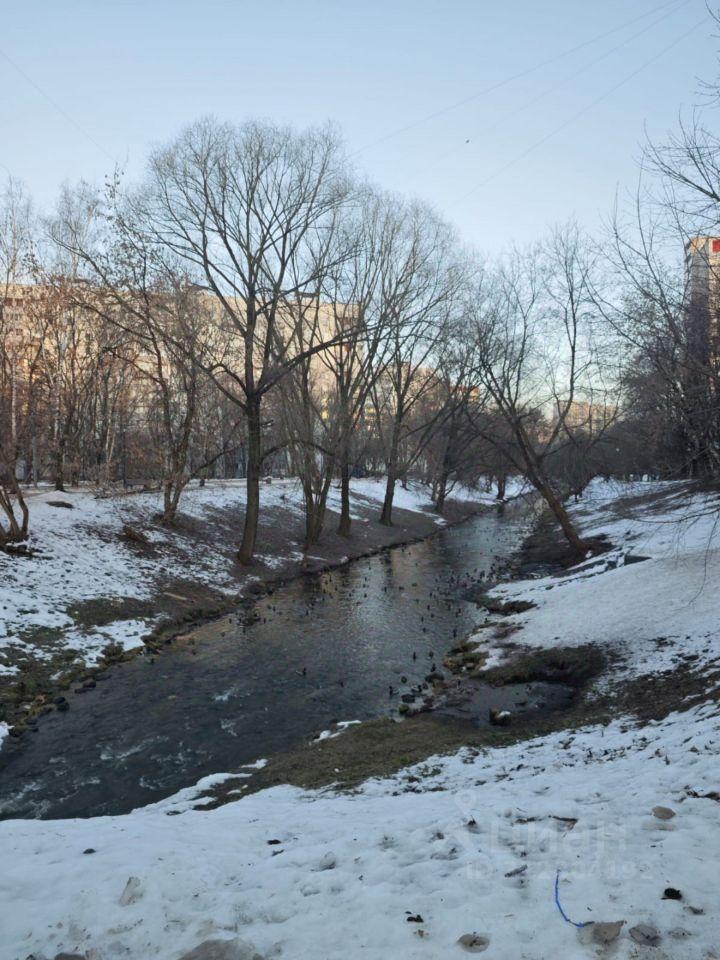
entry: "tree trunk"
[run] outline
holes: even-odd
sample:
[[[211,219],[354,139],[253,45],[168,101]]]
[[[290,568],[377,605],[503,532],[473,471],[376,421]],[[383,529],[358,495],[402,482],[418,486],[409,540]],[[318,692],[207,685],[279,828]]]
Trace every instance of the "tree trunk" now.
[[[447,471],[443,471],[437,482],[437,489],[435,501],[435,511],[441,515],[444,507],[447,489],[448,474]]]
[[[32,440],[32,478],[33,486],[37,488],[40,477],[39,476],[39,462],[37,438],[34,434]]]
[[[343,451],[340,471],[341,493],[341,505],[340,518],[338,526],[338,534],[344,537],[350,537],[351,531],[350,498],[350,469],[349,458],[346,451]]]
[[[59,445],[55,458],[55,468],[54,487],[57,492],[65,492],[64,479],[64,449],[62,445]]]
[[[558,521],[569,544],[578,554],[587,552],[588,547],[581,539],[566,510],[553,490],[544,473],[541,461],[534,454],[528,438],[520,424],[514,424],[515,435],[526,465],[525,476],[533,485],[543,497],[554,515]]]
[[[161,522],[165,525],[172,525],[176,516],[180,493],[180,482],[173,479],[167,479],[163,485],[163,512]]]
[[[437,489],[435,498],[435,511],[440,514],[443,512],[447,491],[447,486],[451,470],[451,461],[452,457],[451,452],[453,448],[455,437],[455,420],[453,417],[445,444],[445,446],[440,474],[437,480]]]
[[[559,523],[567,540],[572,548],[579,553],[585,553],[588,547],[581,539],[564,507],[549,485],[543,480],[538,478],[532,481],[535,487],[541,494]]]
[[[246,510],[242,542],[238,552],[238,560],[244,564],[250,564],[254,557],[259,516],[260,498],[260,474],[262,463],[260,407],[260,399],[253,399],[248,405],[247,412],[248,434],[247,450],[246,497]]]
[[[386,462],[387,478],[385,495],[380,517],[380,523],[387,526],[392,526],[392,512],[395,488],[397,477],[397,469],[399,445],[399,423],[396,421],[393,427],[393,431],[389,455]]]
[[[319,541],[322,531],[324,519],[324,505],[317,503],[311,493],[309,499],[306,496],[306,526],[304,546],[304,551],[306,552]]]
[[[389,470],[387,478],[385,495],[382,509],[380,517],[380,523],[386,526],[392,526],[392,512],[396,479],[393,473]]]
[[[506,493],[506,484],[507,478],[505,474],[499,474],[496,479],[497,479],[497,489],[496,500],[504,500]]]
[[[0,486],[0,505],[8,521],[8,530],[0,529],[0,545],[4,546],[10,543],[20,543],[27,539],[29,524],[29,511],[19,485],[13,477],[7,485]],[[13,503],[13,495],[20,510],[21,518],[19,523]]]

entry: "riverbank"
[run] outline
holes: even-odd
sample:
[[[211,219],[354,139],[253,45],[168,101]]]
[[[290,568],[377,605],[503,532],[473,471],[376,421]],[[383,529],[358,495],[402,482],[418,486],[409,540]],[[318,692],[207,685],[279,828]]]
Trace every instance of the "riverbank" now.
[[[502,584],[489,590],[473,588],[472,597],[486,612],[484,626],[455,645],[443,660],[443,674],[429,691],[419,691],[404,725],[381,719],[351,729],[320,744],[274,756],[259,770],[212,784],[198,794],[205,809],[226,802],[240,786],[247,793],[286,783],[312,790],[333,784],[351,790],[370,777],[385,777],[434,755],[466,747],[479,750],[513,744],[594,723],[609,724],[622,715],[644,722],[663,719],[676,710],[720,696],[720,649],[714,641],[714,623],[720,609],[710,586],[717,561],[712,538],[720,497],[713,491],[700,492],[687,483],[596,483],[571,510],[584,535],[602,545],[601,551],[572,566],[572,554],[557,524],[544,512],[514,559]],[[501,726],[485,724],[489,689],[508,692],[525,683],[529,696],[534,685],[550,683],[570,692],[568,698],[545,709],[512,711]],[[691,614],[697,633],[633,640],[637,633],[666,631],[673,624],[679,628]],[[658,584],[666,590],[659,606],[654,598]],[[617,576],[595,579],[617,570]]]
[[[370,720],[399,713],[419,689],[429,690],[428,678],[455,637],[464,636],[482,622],[483,612],[467,593],[503,577],[528,529],[534,510],[522,499],[501,509],[487,509],[459,524],[437,525],[437,533],[414,543],[390,548],[321,573],[297,578],[248,598],[227,614],[185,629],[173,643],[149,646],[145,655],[135,656],[96,675],[96,687],[63,693],[69,708],[27,721],[25,733],[6,742],[0,752],[0,817],[50,817],[116,815],[168,797],[202,777],[301,747],[339,720]]]
[[[245,784],[274,761],[233,772],[208,778],[195,788],[126,816],[49,822],[10,821],[0,824],[5,861],[0,884],[0,912],[10,960],[69,951],[101,960],[114,955],[179,960],[202,943],[227,940],[225,956],[298,959],[312,955],[334,960],[391,955],[425,960],[463,954],[468,947],[496,958],[598,957],[709,960],[718,956],[720,913],[713,893],[720,846],[718,770],[720,662],[717,627],[720,556],[714,534],[718,495],[675,485],[594,485],[573,512],[585,533],[609,537],[613,549],[568,570],[500,586],[491,592],[497,608],[470,642],[484,658],[485,679],[516,680],[548,664],[548,651],[571,650],[580,662],[597,650],[604,665],[583,687],[584,703],[605,703],[604,715],[513,742],[514,727],[495,731],[497,742],[462,747],[450,742],[431,756],[408,752],[405,766],[360,783],[347,784],[339,755],[362,735],[358,726],[313,745],[341,790],[280,785],[243,797]],[[442,720],[425,714],[392,727],[419,731]],[[215,809],[215,789],[224,782],[227,802]],[[193,958],[213,955],[206,945]]]
[[[336,535],[338,491],[331,490],[326,531],[320,544],[306,555],[301,548],[303,533],[302,493],[295,480],[274,480],[263,483],[258,558],[250,568],[237,564],[235,555],[244,517],[244,488],[241,481],[215,481],[186,490],[176,526],[167,529],[158,522],[160,495],[154,492],[98,499],[90,490],[44,491],[31,495],[32,531],[27,556],[0,555],[0,734],[26,718],[58,708],[53,699],[68,689],[92,688],[108,665],[162,643],[191,624],[216,617],[231,609],[243,595],[250,596],[291,578],[331,568],[394,545],[426,538],[445,525],[463,520],[494,499],[492,493],[458,490],[449,498],[442,518],[433,512],[428,489],[416,484],[397,489],[393,528],[377,521],[384,493],[383,480],[353,480],[352,491],[353,534],[349,539]]]

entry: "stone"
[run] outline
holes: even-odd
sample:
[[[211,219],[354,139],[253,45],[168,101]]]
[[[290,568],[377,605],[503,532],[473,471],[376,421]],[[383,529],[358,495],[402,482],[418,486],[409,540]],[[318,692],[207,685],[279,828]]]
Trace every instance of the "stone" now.
[[[131,876],[128,879],[119,901],[120,905],[125,906],[133,904],[139,900],[143,895],[144,891],[139,878]]]
[[[597,922],[592,924],[592,938],[595,943],[605,944],[609,944],[613,942],[618,938],[625,921],[604,922]]]
[[[122,528],[122,533],[125,538],[134,542],[144,545],[148,545],[150,541],[147,535],[143,532],[126,523]]]
[[[629,929],[629,935],[634,942],[644,946],[653,947],[657,945],[660,940],[660,936],[657,930],[650,925],[641,923]]]
[[[264,960],[256,951],[253,946],[246,941],[237,939],[229,940],[212,939],[204,941],[190,951],[182,954],[179,960]]]
[[[652,815],[657,819],[665,821],[670,820],[676,816],[675,812],[670,808],[662,806],[655,806],[652,810]]]
[[[506,710],[499,710],[489,709],[489,720],[492,725],[501,726],[509,726],[511,723],[512,717],[510,712]]]
[[[317,869],[320,871],[324,871],[334,869],[336,865],[336,856],[330,852],[326,852],[320,860]]]
[[[488,937],[474,933],[461,935],[456,942],[467,952],[476,952],[474,953],[484,952],[488,948],[490,941]]]
[[[664,890],[662,899],[677,900],[682,900],[682,895],[681,891],[675,888],[669,887]]]

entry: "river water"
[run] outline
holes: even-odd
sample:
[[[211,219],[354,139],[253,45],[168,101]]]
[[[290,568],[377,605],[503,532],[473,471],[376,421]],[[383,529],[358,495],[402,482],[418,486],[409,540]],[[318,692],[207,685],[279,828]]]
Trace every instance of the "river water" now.
[[[527,508],[520,505],[487,512],[457,526],[444,528],[431,539],[359,560],[324,575],[298,579],[255,601],[255,622],[247,626],[237,613],[195,631],[192,644],[181,640],[153,659],[145,655],[111,669],[110,676],[84,695],[67,694],[71,709],[41,718],[37,732],[7,740],[0,754],[0,815],[4,817],[67,817],[122,813],[169,795],[211,773],[224,772],[308,740],[335,721],[363,720],[398,711],[399,696],[424,679],[434,663],[441,670],[444,652],[485,618],[484,610],[469,598],[479,583],[491,579],[518,547],[528,523]]]

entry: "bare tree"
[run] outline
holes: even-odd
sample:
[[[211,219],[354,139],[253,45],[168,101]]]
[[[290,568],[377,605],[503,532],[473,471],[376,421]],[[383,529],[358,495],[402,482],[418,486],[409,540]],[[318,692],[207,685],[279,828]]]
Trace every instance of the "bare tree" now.
[[[270,451],[263,438],[263,402],[269,392],[306,357],[306,352],[293,352],[293,330],[304,320],[292,311],[297,299],[317,288],[318,261],[313,248],[322,232],[333,228],[336,210],[347,198],[349,186],[336,137],[326,130],[297,134],[288,129],[254,122],[237,127],[204,120],[188,128],[176,141],[153,155],[146,186],[136,201],[135,209],[153,240],[183,259],[216,299],[218,337],[206,344],[200,363],[222,391],[243,411],[247,426],[247,500],[243,536],[238,556],[245,564],[252,560],[257,535],[261,465]],[[307,351],[320,352],[325,344],[316,341]]]
[[[344,219],[341,227],[346,254],[338,263],[337,268],[327,273],[323,291],[331,314],[332,334],[337,343],[317,355],[330,385],[326,390],[326,402],[336,426],[336,434],[332,439],[336,446],[335,460],[340,478],[341,505],[338,533],[347,537],[351,534],[350,479],[358,429],[365,420],[369,399],[385,369],[383,348],[388,329],[387,317],[381,292],[381,281],[393,252],[393,239],[395,228],[395,203],[386,196],[365,189],[360,204]]]
[[[52,463],[52,477],[56,490],[64,492],[68,470],[75,481],[79,474],[83,433],[87,425],[87,415],[96,390],[101,338],[97,321],[83,312],[71,291],[71,281],[61,275],[40,283],[26,302],[26,321],[39,346],[37,369],[48,414],[46,446]],[[37,432],[32,439],[37,440]]]
[[[86,329],[94,321],[116,330],[119,335],[109,349],[125,369],[132,369],[144,428],[154,441],[151,455],[142,458],[150,477],[158,475],[163,494],[162,523],[171,524],[175,520],[181,495],[191,476],[190,451],[201,401],[211,382],[202,369],[202,358],[212,326],[214,305],[211,297],[190,278],[180,258],[153,244],[134,218],[134,212],[114,183],[104,199],[81,186],[74,194],[66,190],[57,216],[51,224],[51,234],[57,247],[71,259],[61,277],[72,271],[76,278],[70,289],[71,298],[82,311]],[[213,444],[205,443],[209,460],[218,455]],[[195,462],[195,472],[204,469],[203,461]]]
[[[395,486],[417,460],[441,414],[430,406],[425,406],[428,417],[416,417],[423,407],[422,401],[437,385],[437,367],[462,280],[462,269],[456,255],[456,240],[451,228],[420,204],[405,205],[396,201],[392,206],[378,288],[378,315],[382,322],[383,336],[374,360],[376,367],[371,392],[377,429],[382,445],[386,475],[386,490],[379,522],[391,526]]]
[[[18,480],[19,460],[33,416],[37,382],[37,366],[38,344],[27,329],[17,308],[25,297],[18,285],[27,273],[27,259],[31,251],[32,228],[32,213],[30,204],[18,182],[10,179],[0,197],[0,507],[6,522],[0,528],[0,548],[5,548],[8,544],[21,542],[27,538],[29,526],[29,511]]]
[[[423,455],[429,460],[429,477],[432,487],[435,510],[442,514],[446,499],[458,481],[477,482],[483,466],[475,424],[486,408],[487,392],[478,384],[473,339],[468,333],[464,315],[462,321],[452,325],[448,332],[448,340],[441,354],[437,372],[437,383],[427,398],[433,407],[425,416],[426,421],[433,421],[435,425]]]
[[[617,417],[618,407],[606,398],[616,382],[603,368],[592,334],[593,306],[591,276],[592,265],[576,227],[556,232],[544,247],[515,256],[500,269],[495,289],[487,296],[485,290],[478,299],[479,315],[476,331],[479,358],[478,375],[507,430],[486,438],[498,444],[503,454],[544,498],[572,548],[579,553],[587,549],[562,502],[570,492],[553,474],[552,458],[561,444],[571,442],[571,426],[579,411],[606,409],[604,429]]]
[[[615,211],[604,253],[614,272],[614,283],[593,294],[599,310],[629,358],[625,375],[636,413],[656,411],[659,400],[665,409],[666,429],[678,438],[673,472],[691,476],[715,476],[720,470],[720,414],[716,400],[720,386],[720,341],[718,332],[716,299],[711,294],[720,280],[705,248],[711,241],[706,238],[695,238],[682,210],[658,204],[641,189],[635,196],[631,218]]]

